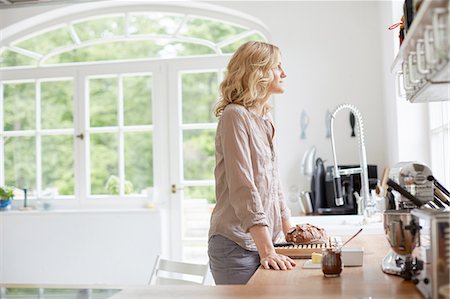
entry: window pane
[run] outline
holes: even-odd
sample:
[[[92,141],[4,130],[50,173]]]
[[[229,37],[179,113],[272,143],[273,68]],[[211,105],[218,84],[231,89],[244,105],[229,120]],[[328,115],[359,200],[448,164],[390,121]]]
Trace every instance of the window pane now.
[[[187,187],[184,187],[184,197],[183,204],[182,235],[183,259],[194,262],[206,263],[207,255],[207,240],[211,214],[213,207],[212,203],[215,197],[214,192],[214,186],[191,186]]]
[[[258,34],[254,34],[239,40],[222,48],[222,52],[225,53],[233,53],[243,44],[249,41],[265,41],[265,39],[262,35]]]
[[[191,200],[191,199],[198,200],[206,200],[207,202],[212,204],[216,202],[215,193],[215,187],[213,186],[191,186],[189,187],[184,187],[184,199]]]
[[[35,196],[36,186],[36,169],[35,146],[35,137],[7,137],[4,141],[4,145],[5,163],[4,167],[5,173],[5,184],[18,187],[19,188],[27,188],[30,196]]]
[[[21,66],[29,66],[36,65],[37,61],[34,59],[24,55],[9,50],[5,50],[2,54],[0,58],[0,67],[4,67]]]
[[[132,77],[124,77],[123,80],[124,113],[124,125],[141,125],[152,124],[152,76],[134,76]]]
[[[430,129],[440,128],[443,124],[443,107],[441,102],[430,102],[429,104],[428,102],[429,113],[429,117]]]
[[[73,126],[73,81],[61,81],[41,82],[41,111],[42,115],[41,122],[42,129],[72,128]]]
[[[214,174],[215,161],[214,150],[215,144],[214,140],[215,134],[215,130],[209,129],[203,130],[188,130],[184,131],[183,138],[184,178],[187,180],[214,179]]]
[[[76,31],[81,41],[104,38],[123,35],[125,34],[125,21],[123,16],[112,16],[110,17],[106,17],[98,18],[81,22],[74,25]]]
[[[183,210],[184,214],[183,221],[183,239],[187,239],[200,238],[206,241],[208,234],[210,218],[210,208],[206,199],[202,198],[194,199],[187,200],[183,202]]]
[[[190,73],[182,74],[182,99],[183,123],[205,123],[216,122],[217,120],[213,113],[213,109],[218,97],[218,85],[217,72],[209,72],[207,73]]]
[[[180,56],[201,55],[216,53],[211,48],[201,45],[186,43],[170,43],[164,40],[158,40],[158,42],[150,41],[107,42],[99,45],[89,46],[77,49],[57,55],[47,60],[45,64],[71,63],[76,62],[103,61],[134,59],[161,58],[168,58]]]
[[[35,36],[25,40],[15,45],[15,46],[41,54],[46,54],[52,50],[61,47],[71,45],[73,44],[73,41],[66,25],[64,27],[52,30],[47,32],[41,33]]]
[[[31,130],[35,128],[35,83],[13,83],[4,85],[4,131],[21,130]]]
[[[92,134],[90,140],[90,148],[91,194],[119,194],[118,162],[117,134],[113,133],[109,133],[107,134]]]
[[[146,188],[153,187],[153,136],[152,132],[134,132],[132,133],[125,133],[125,180],[125,193],[143,193]]]
[[[166,46],[161,52],[161,57],[166,58],[181,56],[189,56],[202,55],[215,54],[216,52],[212,49],[208,47],[199,44],[187,43],[173,43]]]
[[[50,189],[54,189],[57,192],[52,192],[53,194],[66,195],[74,195],[74,167],[73,136],[42,136],[42,187],[43,191]]]
[[[130,34],[138,35],[149,34],[161,34],[165,35],[174,33],[183,19],[183,16],[179,15],[170,15],[163,13],[150,13],[148,14],[132,14],[129,19],[129,30]]]
[[[198,18],[190,19],[183,27],[180,32],[180,36],[192,37],[210,40],[214,42],[218,42],[233,36],[242,32],[246,31],[246,29],[241,27],[234,26],[220,21],[204,19]]]
[[[213,207],[209,201],[214,193],[214,186],[194,186],[189,187],[184,187],[184,195],[185,199],[183,203],[184,216],[183,221],[183,239],[193,239],[195,238],[207,240],[211,212]]]
[[[118,93],[117,89],[118,83],[117,78],[101,78],[99,79],[90,79],[89,83],[90,95],[90,127],[117,126],[117,105]]]

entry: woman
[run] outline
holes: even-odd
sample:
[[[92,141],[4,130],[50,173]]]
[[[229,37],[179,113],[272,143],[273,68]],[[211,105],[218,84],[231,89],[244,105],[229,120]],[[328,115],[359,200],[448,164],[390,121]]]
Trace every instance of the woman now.
[[[285,236],[291,226],[289,221],[290,213],[284,202],[279,180],[273,141],[275,131],[269,112],[270,108],[268,101],[271,95],[284,92],[282,82],[286,75],[281,65],[281,57],[279,49],[275,46],[267,43],[251,41],[244,44],[235,53],[228,64],[226,76],[220,86],[221,97],[215,108],[215,115],[220,117],[216,135],[216,163],[215,174],[217,203],[212,213],[208,249],[211,270],[216,284],[245,284],[261,264],[265,269],[286,270],[292,269],[295,264],[289,257],[277,254],[274,249],[273,244],[282,230]]]

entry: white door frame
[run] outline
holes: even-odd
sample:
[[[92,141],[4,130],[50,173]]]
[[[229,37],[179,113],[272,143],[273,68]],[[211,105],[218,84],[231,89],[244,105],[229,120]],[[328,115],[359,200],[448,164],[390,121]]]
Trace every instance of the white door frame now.
[[[178,260],[182,260],[182,242],[182,209],[183,189],[184,185],[183,178],[183,160],[182,156],[183,144],[181,129],[182,120],[181,83],[179,73],[183,71],[215,71],[225,68],[230,56],[217,56],[198,59],[193,59],[182,61],[173,60],[168,62],[168,83],[169,111],[169,134],[170,138],[169,142],[170,160],[170,185],[176,185],[176,192],[170,194],[170,202],[169,206],[170,212],[170,254],[171,258]]]

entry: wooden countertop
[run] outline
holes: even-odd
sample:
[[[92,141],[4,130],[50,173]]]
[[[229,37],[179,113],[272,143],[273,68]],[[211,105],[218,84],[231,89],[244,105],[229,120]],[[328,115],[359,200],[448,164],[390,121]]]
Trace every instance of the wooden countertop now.
[[[247,284],[256,286],[265,285],[303,285],[318,295],[348,295],[362,297],[367,296],[372,296],[391,297],[396,298],[400,295],[405,295],[409,298],[423,298],[412,282],[408,282],[397,276],[385,274],[381,269],[381,264],[382,260],[390,248],[387,240],[384,235],[366,235],[362,234],[350,242],[347,247],[364,247],[364,258],[362,267],[344,267],[340,277],[334,278],[325,278],[322,273],[321,269],[303,269],[302,267],[306,260],[296,260],[297,265],[292,271],[280,271],[266,270],[260,267]],[[345,236],[341,239],[346,240]]]
[[[345,267],[339,278],[325,278],[320,269],[303,269],[302,265],[307,260],[297,260],[297,265],[292,271],[276,271],[259,268],[246,286],[152,286],[140,289],[127,289],[115,295],[110,299],[151,298],[181,298],[185,299],[210,298],[218,299],[227,298],[233,299],[254,298],[262,299],[271,298],[325,298],[396,298],[414,299],[423,298],[412,282],[405,281],[400,277],[384,274],[381,269],[381,261],[389,249],[389,245],[384,235],[367,235],[363,234],[349,243],[348,247],[365,247],[363,267]],[[343,240],[347,239],[344,235]]]

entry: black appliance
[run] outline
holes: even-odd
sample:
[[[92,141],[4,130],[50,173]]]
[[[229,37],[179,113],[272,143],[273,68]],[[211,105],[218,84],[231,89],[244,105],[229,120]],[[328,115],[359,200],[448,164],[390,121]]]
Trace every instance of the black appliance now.
[[[321,158],[317,158],[315,162],[314,169],[311,182],[311,197],[312,205],[314,213],[316,212],[318,208],[326,207],[327,205],[326,201],[325,176],[326,175],[325,170],[324,164]]]
[[[342,206],[336,206],[335,201],[334,178],[333,174],[334,170],[332,166],[324,167],[322,160],[319,157],[316,162],[311,184],[313,210],[315,214],[328,215],[345,215],[356,214],[358,213],[357,200],[355,196],[353,195],[355,191],[360,193],[361,189],[361,177],[360,173],[346,174],[341,174],[341,187],[344,203]],[[377,165],[368,165],[369,189],[375,189],[377,182]],[[339,165],[339,170],[359,168],[359,165]]]

